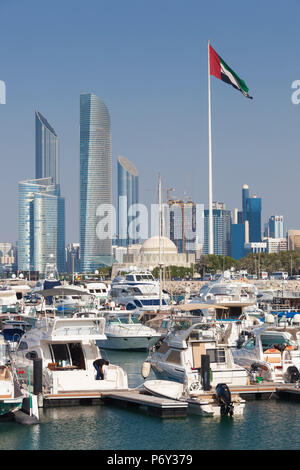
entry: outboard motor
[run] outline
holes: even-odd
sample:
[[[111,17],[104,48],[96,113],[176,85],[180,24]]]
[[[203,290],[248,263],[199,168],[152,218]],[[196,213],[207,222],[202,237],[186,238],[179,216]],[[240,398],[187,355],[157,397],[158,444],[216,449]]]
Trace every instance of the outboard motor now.
[[[300,380],[300,375],[298,369],[294,366],[290,366],[289,368],[288,366],[286,373],[287,379],[289,383],[295,383]]]
[[[221,416],[228,416],[226,415],[232,416],[233,414],[234,408],[233,404],[231,400],[231,393],[228,386],[225,383],[221,383],[216,386],[216,392],[218,403],[220,404],[221,408]]]

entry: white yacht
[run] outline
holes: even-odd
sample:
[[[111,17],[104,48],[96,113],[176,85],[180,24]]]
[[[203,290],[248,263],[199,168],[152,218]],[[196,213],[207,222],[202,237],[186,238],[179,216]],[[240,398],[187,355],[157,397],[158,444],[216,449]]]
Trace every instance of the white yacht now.
[[[125,276],[116,276],[111,283],[110,297],[116,304],[125,306],[126,310],[151,311],[157,311],[160,307],[160,292],[159,281],[155,280],[151,272],[149,271],[140,271],[136,270],[126,274]],[[170,301],[170,295],[163,291],[161,295],[162,299],[161,303],[163,308],[167,308]]]
[[[12,353],[12,359],[15,366],[23,370],[25,380],[29,370],[32,375],[33,361],[36,357],[42,359],[43,378],[43,385],[47,393],[55,394],[78,391],[96,391],[128,388],[128,382],[127,375],[121,367],[111,364],[103,366],[104,374],[104,380],[96,380],[96,371],[92,363],[101,356],[95,341],[107,339],[104,332],[105,318],[68,318],[58,317],[50,318],[46,316],[35,323],[35,327],[24,334],[20,340],[16,351]]]
[[[107,301],[109,294],[110,290],[110,286],[103,282],[94,281],[84,282],[83,286],[89,294],[92,294],[98,300],[100,304],[105,304]]]
[[[248,369],[252,375],[257,375],[263,379],[268,381],[286,383],[297,382],[300,378],[300,327],[280,327],[264,325],[263,327],[253,329],[249,331],[244,331],[240,338],[237,348],[232,352],[235,363]]]
[[[200,290],[198,296],[194,296],[190,303],[204,302],[208,304],[214,304],[218,306],[218,314],[224,318],[236,318],[242,314],[245,308],[257,304],[256,288],[254,285],[242,279],[233,279],[230,271],[226,271],[214,280],[203,286]],[[225,308],[224,309],[223,313],[221,307]]]
[[[140,323],[136,315],[135,315],[130,311],[124,311],[114,312],[108,311],[110,312],[100,312],[106,317],[105,334],[108,339],[98,340],[97,343],[98,347],[105,349],[128,350],[147,350],[157,342],[161,335],[154,330],[154,329]]]
[[[248,382],[248,374],[244,367],[235,364],[232,355],[231,348],[228,346],[226,337],[220,337],[215,324],[203,322],[192,324],[183,318],[182,320],[176,319],[170,333],[162,340],[157,343],[145,362],[149,362],[154,373],[158,379],[173,380],[181,383],[185,382],[187,376],[193,374],[197,374],[199,385],[201,382],[201,375],[200,373],[202,356],[209,356],[211,376],[210,382],[213,387],[220,383],[225,383],[229,385],[246,385]]]

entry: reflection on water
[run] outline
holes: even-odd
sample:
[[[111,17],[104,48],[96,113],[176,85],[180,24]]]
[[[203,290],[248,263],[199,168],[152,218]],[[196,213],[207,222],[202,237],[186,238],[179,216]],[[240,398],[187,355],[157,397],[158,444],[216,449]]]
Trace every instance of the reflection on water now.
[[[184,450],[201,449],[235,450],[240,449],[300,449],[300,422],[297,418],[299,411],[299,403],[275,400],[247,401],[244,417],[238,419],[201,417],[190,415],[184,418],[163,419],[149,416],[144,412],[103,405],[40,409],[40,425],[27,427],[16,423],[0,423],[0,449],[15,449],[19,450],[36,449],[48,450],[79,449],[86,450],[146,449],[163,450],[180,449]],[[109,360],[113,363],[119,364],[127,371],[130,387],[137,387],[143,380],[140,373],[142,364],[146,357],[146,352],[126,352],[108,351]]]

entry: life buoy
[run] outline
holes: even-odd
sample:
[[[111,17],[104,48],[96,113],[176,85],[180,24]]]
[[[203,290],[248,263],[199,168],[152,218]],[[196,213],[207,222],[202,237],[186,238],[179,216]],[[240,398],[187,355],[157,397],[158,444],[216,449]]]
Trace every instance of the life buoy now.
[[[151,368],[151,364],[150,363],[145,361],[142,365],[141,373],[143,378],[145,379],[149,376]]]

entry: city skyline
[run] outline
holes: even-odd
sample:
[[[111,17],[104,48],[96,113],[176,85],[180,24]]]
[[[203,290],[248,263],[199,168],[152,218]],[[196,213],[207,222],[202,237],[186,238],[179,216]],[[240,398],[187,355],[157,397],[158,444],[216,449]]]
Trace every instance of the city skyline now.
[[[3,216],[6,221],[2,228],[1,239],[15,241],[17,230],[17,182],[31,178],[34,173],[32,111],[40,108],[54,125],[60,137],[61,165],[61,181],[66,201],[66,241],[79,241],[79,233],[78,96],[83,89],[92,91],[107,103],[112,117],[113,186],[114,204],[116,208],[117,154],[129,155],[138,167],[140,175],[140,200],[148,204],[156,201],[156,183],[158,171],[162,174],[164,197],[166,188],[171,180],[179,199],[187,192],[195,202],[207,203],[207,39],[245,78],[254,98],[251,102],[216,80],[212,81],[213,127],[213,199],[225,201],[227,207],[233,210],[239,197],[240,186],[246,183],[263,198],[263,222],[276,212],[285,216],[286,229],[298,229],[298,214],[289,190],[297,185],[298,164],[297,160],[299,108],[291,102],[292,82],[299,78],[300,70],[293,57],[296,50],[298,28],[296,19],[299,6],[295,3],[292,18],[285,6],[273,5],[272,9],[253,1],[251,18],[246,18],[242,6],[238,14],[234,5],[202,5],[192,0],[184,6],[181,2],[154,2],[146,6],[130,0],[124,7],[119,1],[117,15],[114,6],[100,2],[86,2],[97,12],[103,12],[107,20],[101,32],[83,24],[78,36],[78,29],[85,6],[78,4],[71,21],[67,26],[63,19],[68,7],[55,2],[46,19],[38,2],[32,2],[36,11],[35,19],[31,18],[24,5],[18,5],[19,13],[12,28],[12,16],[16,6],[1,4],[2,26],[0,36],[5,47],[2,56],[1,80],[5,80],[7,91],[6,104],[0,106],[1,135],[0,150],[7,174],[0,191],[2,199],[9,193],[9,200],[3,209]],[[43,45],[25,33],[32,27],[38,34],[45,31]],[[235,33],[225,37],[218,26],[225,20]],[[274,61],[283,62],[275,77],[272,71]],[[16,66],[26,68],[25,77],[20,81]],[[54,17],[56,22],[56,38],[50,33]],[[288,180],[289,184],[278,192],[275,186]],[[255,36],[248,34],[253,29],[253,14],[256,32]],[[90,23],[96,25],[97,13]],[[13,139],[16,128],[20,138]],[[63,41],[67,33],[70,42]],[[117,28],[110,29],[113,21]],[[158,6],[161,14],[156,16]]]

